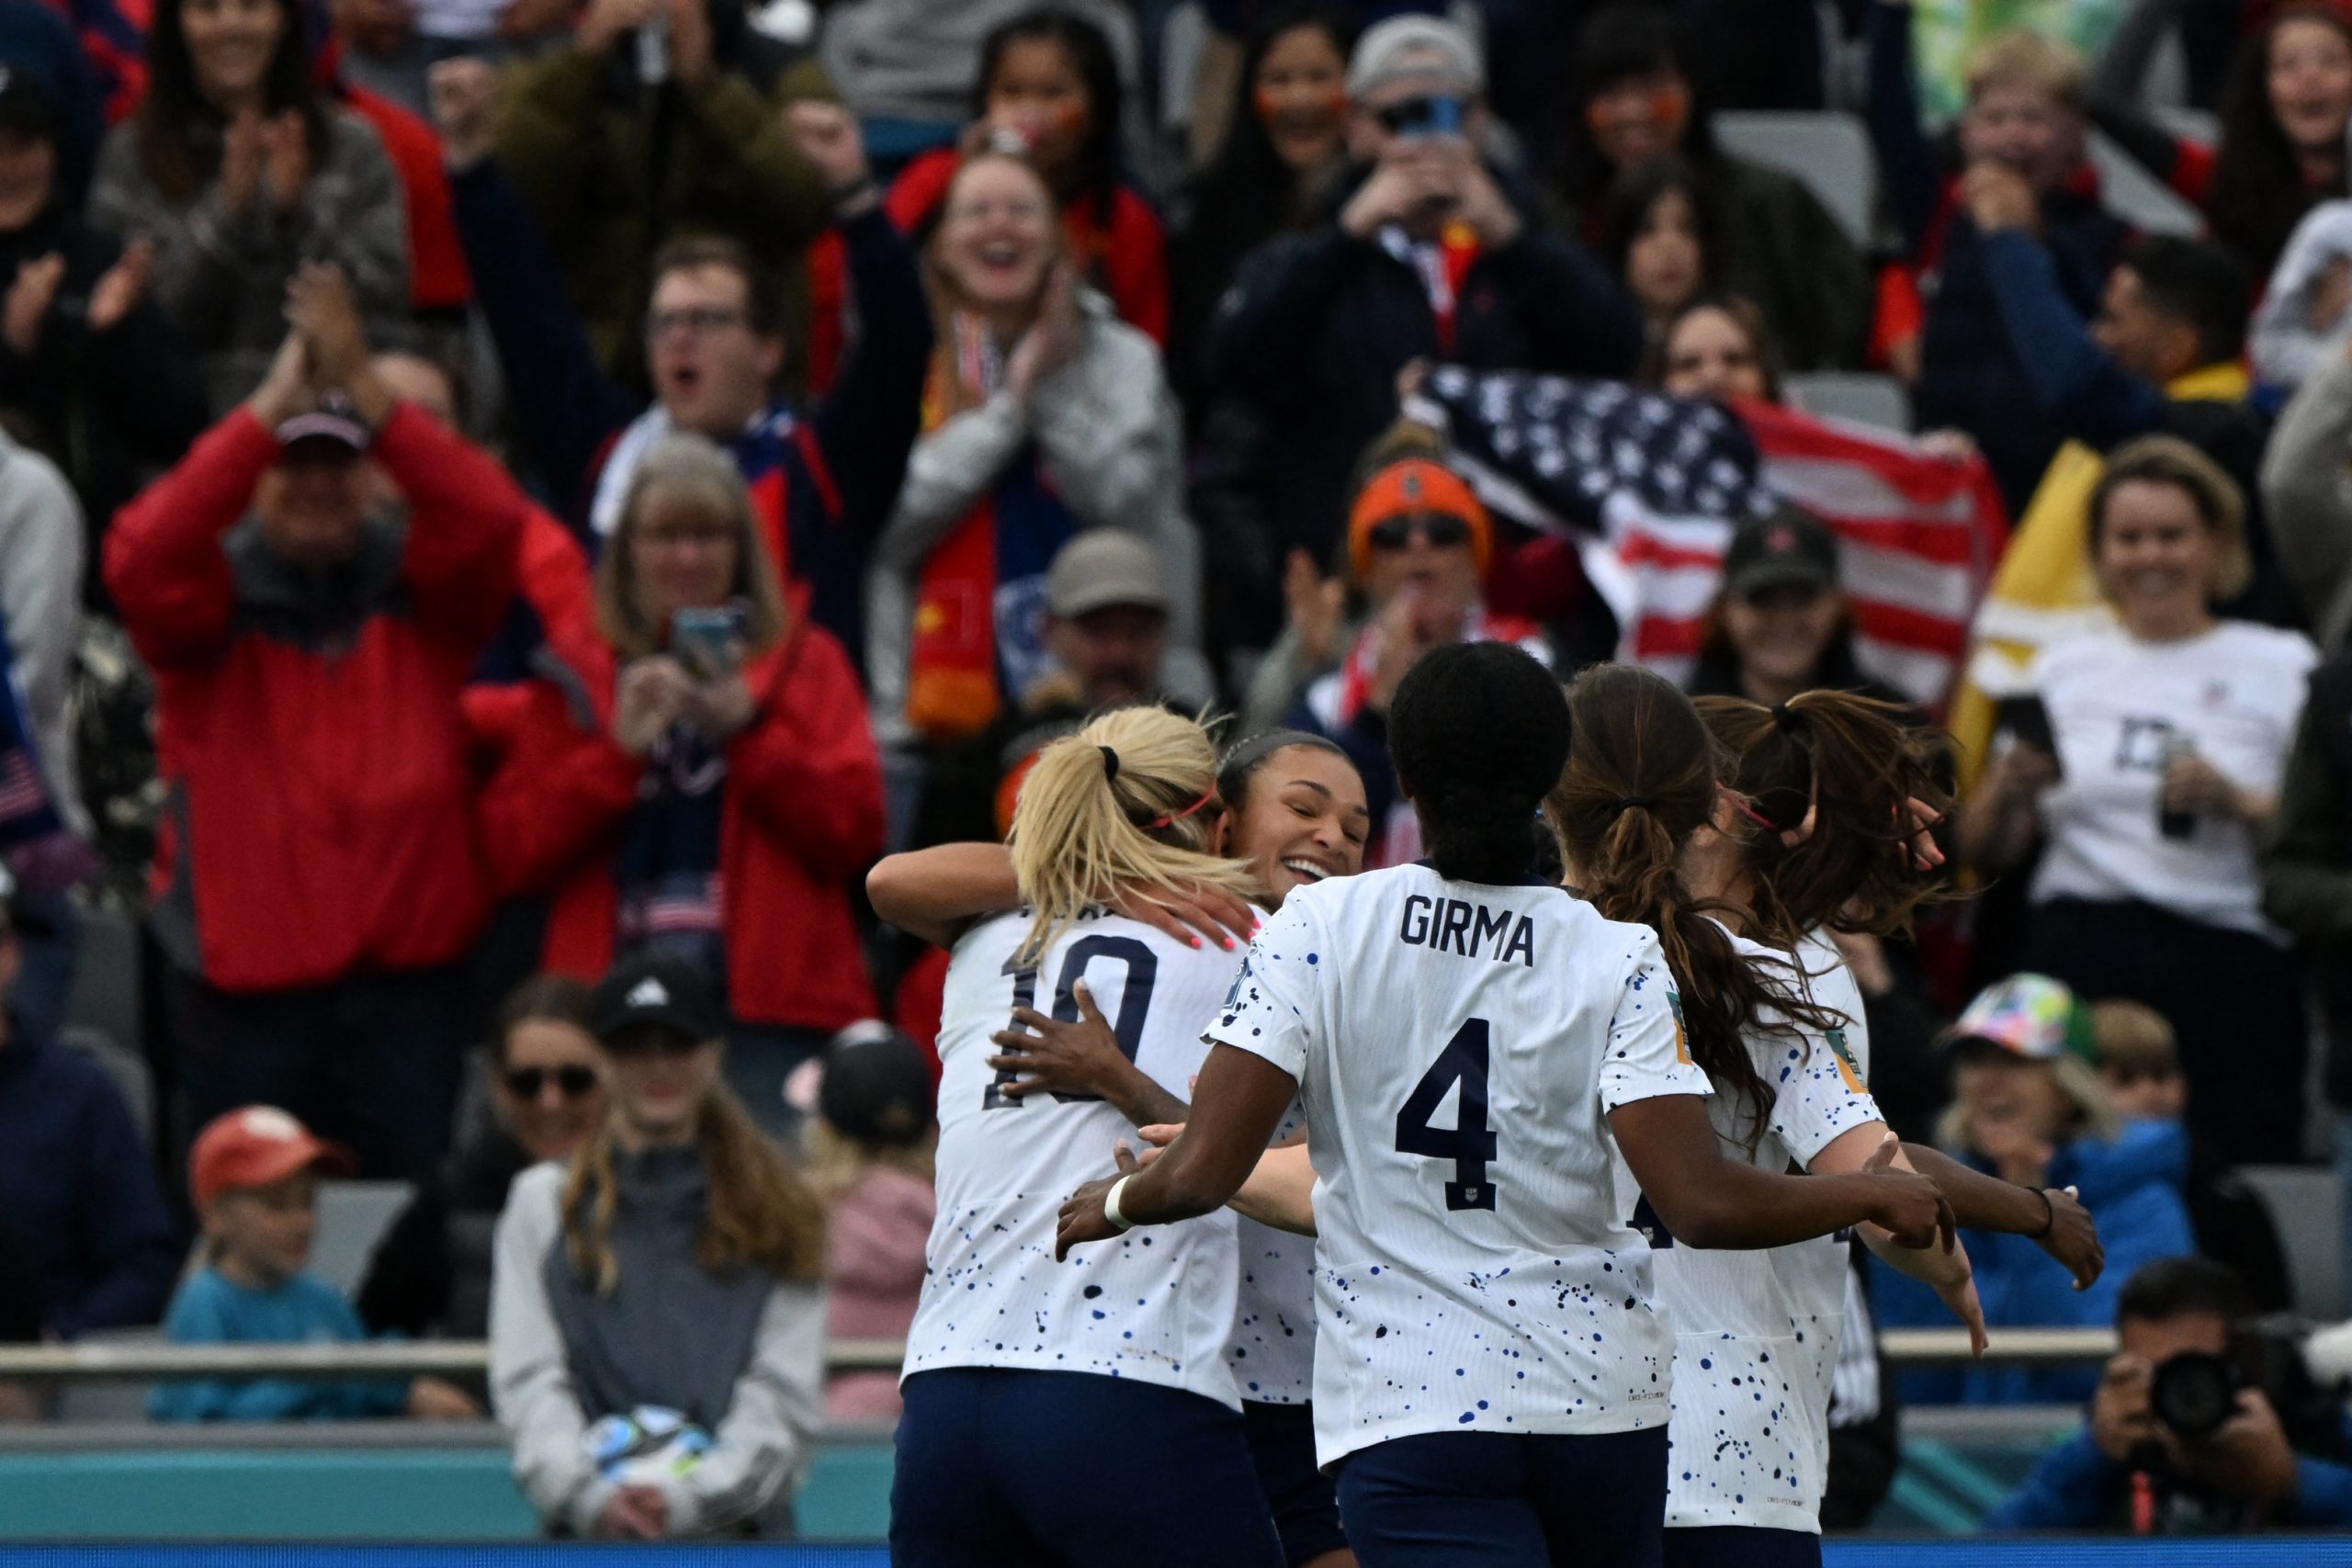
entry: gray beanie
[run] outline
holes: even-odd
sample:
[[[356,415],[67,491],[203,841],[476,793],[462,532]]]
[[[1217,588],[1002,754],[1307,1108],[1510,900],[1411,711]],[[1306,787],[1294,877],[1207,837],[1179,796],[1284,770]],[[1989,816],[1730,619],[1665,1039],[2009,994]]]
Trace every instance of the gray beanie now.
[[[1347,83],[1349,95],[1357,97],[1399,78],[1428,77],[1446,79],[1470,96],[1483,94],[1487,80],[1481,54],[1467,32],[1449,21],[1427,16],[1407,15],[1381,22],[1363,34],[1351,61]]]

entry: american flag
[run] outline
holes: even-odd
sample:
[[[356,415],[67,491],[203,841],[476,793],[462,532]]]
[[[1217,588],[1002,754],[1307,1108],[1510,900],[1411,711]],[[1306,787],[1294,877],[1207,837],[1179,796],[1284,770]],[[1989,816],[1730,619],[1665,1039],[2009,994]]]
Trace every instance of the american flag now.
[[[1857,658],[1868,673],[1939,712],[1964,663],[1971,618],[2007,539],[2007,518],[1985,464],[1929,455],[1901,437],[1778,406],[1679,399],[1612,382],[1438,367],[1426,377],[1406,412],[1450,432],[1455,462],[1496,510],[1538,529],[1566,533],[1577,544],[1587,575],[1624,629],[1619,655],[1682,682],[1695,665],[1734,524],[1787,499],[1823,519],[1839,538],[1842,584],[1853,607]]]

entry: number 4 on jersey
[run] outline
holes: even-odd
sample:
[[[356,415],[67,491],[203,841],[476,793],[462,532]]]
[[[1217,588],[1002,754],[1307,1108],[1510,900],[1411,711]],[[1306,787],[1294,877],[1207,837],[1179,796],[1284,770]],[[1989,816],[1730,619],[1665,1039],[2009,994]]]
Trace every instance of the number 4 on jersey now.
[[[1497,1156],[1498,1138],[1488,1122],[1489,1026],[1487,1020],[1475,1018],[1464,1021],[1408,1096],[1397,1113],[1396,1146],[1399,1152],[1453,1161],[1454,1174],[1444,1189],[1448,1210],[1495,1210],[1495,1188],[1487,1179],[1487,1164]],[[1454,1129],[1432,1127],[1431,1119],[1449,1089],[1460,1084]]]

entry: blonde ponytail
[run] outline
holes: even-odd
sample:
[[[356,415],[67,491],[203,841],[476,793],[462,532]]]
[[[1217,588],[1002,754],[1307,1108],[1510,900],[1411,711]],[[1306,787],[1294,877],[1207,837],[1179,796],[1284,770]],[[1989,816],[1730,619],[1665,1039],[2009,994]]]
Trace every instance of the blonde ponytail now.
[[[1114,709],[1045,749],[1022,784],[1008,840],[1020,894],[1035,919],[1018,956],[1033,961],[1069,920],[1128,891],[1154,899],[1151,890],[1186,885],[1219,887],[1247,897],[1258,890],[1248,865],[1214,855],[1215,830],[1223,808],[1216,799],[1216,751],[1202,725],[1151,705]]]

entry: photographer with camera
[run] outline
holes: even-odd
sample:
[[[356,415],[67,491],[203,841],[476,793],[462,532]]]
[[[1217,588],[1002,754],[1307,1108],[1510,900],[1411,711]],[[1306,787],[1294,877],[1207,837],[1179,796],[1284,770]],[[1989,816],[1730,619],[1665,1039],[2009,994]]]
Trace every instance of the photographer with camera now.
[[[2148,1263],[2125,1282],[2116,1313],[2120,1351],[2109,1361],[2082,1430],[2042,1458],[2023,1485],[1985,1519],[1987,1530],[2120,1529],[2137,1534],[2204,1534],[2264,1528],[2343,1528],[2352,1523],[2352,1426],[2337,1395],[2313,1380],[2299,1337],[2274,1321],[2255,1318],[2246,1287],[2233,1269],[2210,1259],[2187,1256]]]

